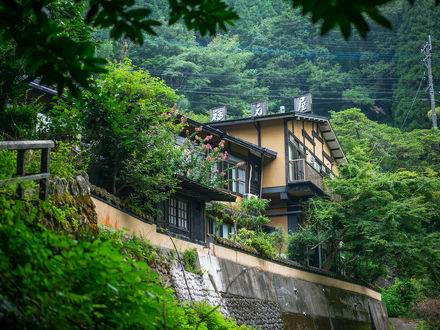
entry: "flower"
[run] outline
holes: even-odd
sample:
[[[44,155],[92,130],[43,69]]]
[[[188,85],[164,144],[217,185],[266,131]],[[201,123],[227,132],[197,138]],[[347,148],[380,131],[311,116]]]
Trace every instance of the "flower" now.
[[[216,147],[212,150],[217,151],[219,150],[218,147]]]
[[[219,147],[221,148],[224,148],[225,141],[223,140],[222,139],[219,143]]]
[[[244,166],[245,163],[244,162],[240,162],[235,165],[237,166]]]
[[[208,143],[207,142],[206,147],[209,151],[210,150],[212,149],[212,146]]]
[[[201,132],[203,128],[202,126],[198,127],[194,129],[198,132]]]
[[[226,160],[228,157],[228,153],[226,150],[223,157],[223,160]]]
[[[206,142],[207,141],[211,140],[213,136],[214,135],[209,135],[207,136],[206,136],[205,140],[206,138]]]
[[[190,133],[188,129],[185,131],[188,136]]]
[[[201,138],[197,135],[194,136],[195,140],[199,140]]]

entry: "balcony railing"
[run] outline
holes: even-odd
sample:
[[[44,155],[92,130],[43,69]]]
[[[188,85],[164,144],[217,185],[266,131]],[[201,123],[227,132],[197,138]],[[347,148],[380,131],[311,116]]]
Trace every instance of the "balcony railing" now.
[[[289,182],[294,183],[294,182],[309,181],[313,182],[315,185],[321,189],[323,189],[323,176],[315,169],[308,163],[303,159],[289,160]]]

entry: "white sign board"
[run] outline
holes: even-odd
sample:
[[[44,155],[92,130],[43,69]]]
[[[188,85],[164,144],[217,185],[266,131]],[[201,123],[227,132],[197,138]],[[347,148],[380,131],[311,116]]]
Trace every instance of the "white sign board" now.
[[[312,96],[310,93],[299,97],[296,97],[294,100],[294,111],[303,113],[312,111]]]
[[[253,117],[266,116],[268,113],[268,102],[266,101],[263,101],[261,102],[252,103],[251,106],[251,116]]]
[[[227,109],[224,105],[223,107],[215,108],[210,110],[210,120],[213,121],[221,121],[226,120],[227,110]]]

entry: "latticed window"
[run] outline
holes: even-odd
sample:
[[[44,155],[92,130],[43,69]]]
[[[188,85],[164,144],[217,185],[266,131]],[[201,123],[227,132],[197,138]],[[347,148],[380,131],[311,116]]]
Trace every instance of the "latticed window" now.
[[[183,229],[188,230],[188,202],[175,198],[170,198],[168,206],[168,220],[170,224],[176,227]]]
[[[228,160],[223,162],[214,164],[213,170],[219,172],[224,171],[224,179],[226,183],[221,187],[232,192],[237,193],[243,195],[246,191],[246,166],[243,160],[238,158],[231,155]]]

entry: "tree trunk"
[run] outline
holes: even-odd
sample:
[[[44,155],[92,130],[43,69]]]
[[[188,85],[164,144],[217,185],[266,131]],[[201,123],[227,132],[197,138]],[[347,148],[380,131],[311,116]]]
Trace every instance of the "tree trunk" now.
[[[340,251],[339,245],[347,229],[348,228],[344,228],[339,231],[337,238],[333,240],[331,240],[331,249],[329,254],[327,257],[325,265],[323,269],[326,270],[330,270],[330,268],[335,257],[336,257],[336,253]]]
[[[337,252],[339,251],[339,249],[332,241],[332,247],[330,252],[326,259],[326,262],[323,268],[325,270],[329,271],[335,257]]]

